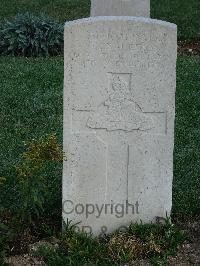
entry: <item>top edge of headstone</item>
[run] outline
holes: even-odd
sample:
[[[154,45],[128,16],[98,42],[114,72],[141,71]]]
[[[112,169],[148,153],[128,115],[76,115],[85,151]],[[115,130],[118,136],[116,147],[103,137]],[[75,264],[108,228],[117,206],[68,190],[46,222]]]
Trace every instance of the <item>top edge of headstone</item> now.
[[[175,30],[177,29],[177,25],[176,24],[160,20],[142,17],[124,16],[98,16],[96,17],[91,17],[75,20],[71,21],[67,21],[65,24],[65,27],[69,27],[74,25],[78,25],[89,24],[96,22],[117,21],[131,21],[140,22],[146,24],[154,24],[164,26],[169,28],[169,27]]]

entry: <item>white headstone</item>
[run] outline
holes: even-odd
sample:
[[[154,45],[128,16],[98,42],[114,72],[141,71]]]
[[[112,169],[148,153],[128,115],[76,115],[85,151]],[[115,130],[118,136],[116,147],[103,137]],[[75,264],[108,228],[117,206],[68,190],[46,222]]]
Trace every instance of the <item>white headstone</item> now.
[[[150,0],[91,0],[91,16],[125,16],[150,17]]]
[[[130,17],[96,17],[65,23],[65,75],[64,98],[64,147],[68,160],[64,162],[63,179],[63,216],[65,221],[71,220],[75,223],[80,222],[79,228],[96,235],[102,232],[110,232],[122,226],[126,226],[133,222],[150,222],[155,221],[156,217],[166,217],[166,213],[170,214],[172,203],[173,155],[174,137],[175,97],[177,42],[177,34],[176,25],[158,20]]]

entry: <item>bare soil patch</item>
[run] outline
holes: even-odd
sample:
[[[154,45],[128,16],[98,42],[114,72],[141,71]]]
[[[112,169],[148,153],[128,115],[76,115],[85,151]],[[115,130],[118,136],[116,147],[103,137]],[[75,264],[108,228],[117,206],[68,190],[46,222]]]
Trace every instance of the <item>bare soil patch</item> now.
[[[187,41],[178,41],[178,52],[179,54],[196,55],[200,55],[200,41],[189,41],[185,40]]]

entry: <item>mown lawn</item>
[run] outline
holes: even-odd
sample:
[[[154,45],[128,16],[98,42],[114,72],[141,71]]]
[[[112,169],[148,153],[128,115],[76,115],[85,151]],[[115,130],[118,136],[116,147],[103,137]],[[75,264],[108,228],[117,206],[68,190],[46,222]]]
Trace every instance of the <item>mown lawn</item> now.
[[[188,39],[193,39],[200,40],[200,1],[198,0],[151,0],[151,17],[175,23],[178,27],[178,38],[183,40]]]
[[[63,62],[62,58],[45,59],[46,58],[30,59],[22,58],[0,57],[0,71],[1,75],[0,92],[0,125],[0,176],[4,176],[10,179],[6,188],[1,192],[0,199],[3,199],[3,204],[8,204],[15,199],[13,188],[10,190],[9,184],[13,184],[15,178],[13,166],[17,161],[24,148],[24,141],[30,140],[54,132],[57,134],[60,143],[62,143],[62,104],[63,82]],[[175,163],[174,176],[174,188],[173,213],[177,215],[186,214],[194,215],[200,213],[200,138],[199,140],[200,120],[199,114],[200,106],[200,56],[192,57],[182,56],[178,58],[177,79],[176,110]],[[53,174],[61,177],[61,169]],[[50,180],[52,174],[49,168],[49,172]],[[61,207],[54,205],[55,209]],[[54,193],[60,193],[59,189]],[[14,200],[11,204],[17,204]],[[56,197],[61,197],[61,194]]]
[[[43,59],[43,58],[34,59],[18,58],[0,57],[0,71],[1,75],[0,92],[0,102],[1,100],[0,110],[0,177],[7,177],[6,185],[0,191],[0,204],[10,209],[17,209],[18,205],[16,191],[15,187],[16,177],[15,165],[21,160],[20,156],[25,148],[23,141],[29,141],[43,137],[51,133],[56,133],[59,142],[62,146],[62,112],[63,106],[62,102],[63,88],[63,60],[60,58]],[[50,193],[53,191],[52,202],[48,202],[48,208],[53,212],[52,207],[56,210],[60,210],[61,202],[58,200],[61,199],[61,173],[62,169],[57,170],[51,165],[47,172],[50,184],[53,188]]]
[[[184,57],[179,57],[177,68],[177,83],[176,106],[176,115],[175,138],[175,154],[174,169],[173,208],[174,213],[191,214],[200,214],[200,56],[192,57],[182,56]]]
[[[8,0],[1,0],[0,2],[1,6],[0,11],[0,20],[4,18],[9,18],[14,16],[20,12],[29,12],[37,14],[41,12],[45,13],[63,22],[67,20],[71,20],[84,17],[88,17],[90,12],[90,0]],[[170,22],[176,23],[178,26],[178,33],[179,39],[200,39],[200,0],[192,0],[188,1],[184,0],[151,0],[151,17],[154,18],[166,20]]]

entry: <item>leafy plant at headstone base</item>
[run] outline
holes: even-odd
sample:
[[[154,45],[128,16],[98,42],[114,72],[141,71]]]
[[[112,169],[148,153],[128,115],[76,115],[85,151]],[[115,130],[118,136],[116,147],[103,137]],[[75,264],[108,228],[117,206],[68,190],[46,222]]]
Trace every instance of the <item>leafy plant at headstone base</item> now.
[[[27,150],[22,154],[21,161],[16,167],[17,175],[17,179],[19,184],[20,206],[16,216],[16,222],[20,225],[28,226],[34,223],[44,212],[44,205],[48,192],[47,188],[48,178],[42,175],[46,164],[51,163],[55,163],[62,162],[63,158],[63,154],[62,151],[57,143],[56,137],[53,133],[46,138],[43,138],[39,140],[34,140],[28,143],[27,144]]]
[[[25,14],[18,14],[13,20],[9,21],[2,22],[0,26],[0,54],[5,55],[24,56],[28,57],[33,56],[41,56],[58,55],[63,52],[63,47],[64,39],[63,34],[64,30],[64,26],[58,22],[51,18],[43,15],[39,16],[35,16],[26,12]]]
[[[56,249],[47,245],[41,246],[36,251],[34,255],[43,258],[47,265],[113,265],[119,265],[132,264],[134,260],[136,265],[136,260],[144,259],[151,262],[154,265],[167,265],[166,262],[169,255],[173,255],[179,245],[184,241],[185,237],[182,231],[177,228],[171,223],[169,219],[163,219],[165,223],[151,224],[132,224],[126,232],[122,232],[118,231],[112,234],[98,237],[93,237],[82,232],[77,232],[75,228],[77,226],[70,221],[68,221],[64,228],[66,230],[60,238],[59,247]]]
[[[109,255],[109,253],[106,245],[102,244],[98,238],[94,238],[84,233],[75,232],[72,227],[69,231],[64,233],[60,239],[60,244],[58,248],[49,247],[45,245],[39,247],[34,254],[36,256],[42,257],[45,263],[50,266],[51,265],[83,265],[110,265],[114,266],[116,264]]]
[[[141,241],[146,244],[148,248],[145,252],[145,255],[150,259],[153,264],[154,265],[160,261],[164,262],[170,254],[171,255],[175,255],[178,245],[180,245],[186,238],[186,234],[179,229],[173,224],[172,225],[171,221],[169,217],[161,219],[164,221],[162,223],[154,224],[132,224],[129,229],[128,233],[135,236],[140,238]]]

